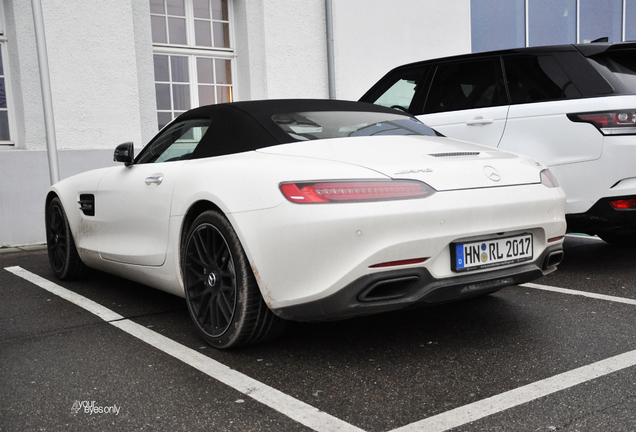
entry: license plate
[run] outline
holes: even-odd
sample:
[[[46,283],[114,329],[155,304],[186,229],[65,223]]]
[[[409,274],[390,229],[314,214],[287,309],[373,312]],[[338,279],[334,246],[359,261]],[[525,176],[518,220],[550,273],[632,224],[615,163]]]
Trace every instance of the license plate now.
[[[451,250],[453,257],[453,271],[459,272],[482,269],[506,265],[525,261],[532,260],[533,256],[533,247],[532,234],[523,234],[521,235],[480,241],[467,243],[455,243],[451,244]]]

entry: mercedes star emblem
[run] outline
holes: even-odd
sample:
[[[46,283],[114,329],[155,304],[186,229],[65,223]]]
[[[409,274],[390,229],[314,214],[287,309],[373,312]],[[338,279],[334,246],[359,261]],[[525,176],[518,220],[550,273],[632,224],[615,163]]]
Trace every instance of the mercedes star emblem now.
[[[497,182],[501,180],[501,176],[495,168],[487,165],[488,166],[484,166],[484,172],[487,177],[491,180],[495,182]]]

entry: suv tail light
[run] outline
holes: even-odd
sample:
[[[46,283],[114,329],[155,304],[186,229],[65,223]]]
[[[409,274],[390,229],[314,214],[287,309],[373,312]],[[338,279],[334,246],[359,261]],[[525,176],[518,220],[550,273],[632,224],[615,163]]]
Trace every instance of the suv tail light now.
[[[422,198],[432,195],[435,190],[423,182],[415,181],[400,181],[359,181],[300,183],[284,183],[280,185],[280,190],[289,201],[302,204],[308,203],[359,202],[394,200]]]
[[[627,135],[636,134],[636,110],[626,110],[621,111],[615,111],[588,113],[568,114],[568,118],[574,122],[583,122],[592,124],[604,135]]]

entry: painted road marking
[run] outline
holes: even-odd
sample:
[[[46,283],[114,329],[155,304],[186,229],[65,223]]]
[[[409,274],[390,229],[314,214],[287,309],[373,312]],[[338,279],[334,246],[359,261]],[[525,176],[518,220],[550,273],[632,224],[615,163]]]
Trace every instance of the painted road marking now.
[[[44,289],[69,301],[98,316],[110,324],[137,338],[174,357],[217,380],[258,401],[317,432],[330,432],[334,431],[351,432],[364,432],[356,427],[260,382],[249,377],[191,349],[159,334],[120,315],[82,296],[17,266],[4,269]]]
[[[488,398],[425,419],[394,430],[393,432],[413,432],[417,431],[436,432],[443,432],[503,411],[577,385],[636,365],[636,350],[579,368]]]
[[[602,300],[633,305],[636,305],[636,299],[631,299],[606,295],[588,292],[554,287],[548,286],[531,283],[526,283],[518,286],[537,289],[542,290],[555,292],[565,294],[581,296]]]
[[[79,306],[103,319],[110,324],[176,358],[221,382],[318,432],[337,431],[349,431],[364,432],[358,428],[264,384],[134,322],[129,320],[97,303],[19,267],[7,267],[6,270],[32,283]],[[636,350],[634,350],[542,380],[466,405],[427,418],[396,429],[390,432],[444,432],[463,425],[595,379],[636,365]],[[534,284],[523,284],[524,287],[556,292],[571,295],[578,295],[596,299],[636,305],[636,300]]]
[[[585,366],[488,398],[466,405],[462,406],[391,431],[392,432],[443,432],[532,401],[552,394],[557,392],[636,365],[636,350],[635,350]],[[568,289],[553,287],[530,283],[526,283],[519,286],[571,295],[575,295],[602,300],[633,305],[636,305],[636,300]]]

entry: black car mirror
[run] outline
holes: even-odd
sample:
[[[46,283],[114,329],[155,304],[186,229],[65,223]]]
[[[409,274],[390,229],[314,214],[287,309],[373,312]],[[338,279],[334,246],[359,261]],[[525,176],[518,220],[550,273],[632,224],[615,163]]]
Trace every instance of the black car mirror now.
[[[133,142],[127,142],[121,144],[116,147],[114,154],[114,161],[119,162],[123,162],[127,166],[131,165],[134,160],[134,147]]]

